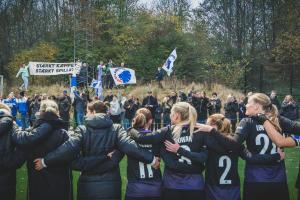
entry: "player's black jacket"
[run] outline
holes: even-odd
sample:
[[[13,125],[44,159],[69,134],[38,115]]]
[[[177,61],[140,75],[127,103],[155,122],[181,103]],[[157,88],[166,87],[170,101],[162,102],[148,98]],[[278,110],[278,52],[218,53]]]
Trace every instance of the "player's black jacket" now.
[[[172,134],[173,128],[167,127],[163,128],[159,131],[146,134],[142,135],[138,134],[131,134],[132,137],[138,142],[142,144],[161,144],[161,149],[160,153],[165,163],[165,168],[170,171],[182,173],[199,174],[204,170],[204,163],[207,158],[207,152],[205,151],[204,138],[203,134],[193,134],[193,137],[190,137],[189,128],[188,126],[184,126],[181,131],[180,137],[174,141]],[[178,143],[181,147],[177,153],[177,154],[172,153],[167,151],[163,143],[166,140]],[[194,162],[190,162],[192,158]]]
[[[242,120],[237,128],[236,133],[233,140],[224,137],[219,134],[212,134],[218,141],[222,146],[228,150],[236,150],[240,148],[242,143],[246,140],[247,147],[252,155],[271,155],[276,153],[277,149],[276,145],[272,142],[265,131],[263,126],[259,124],[256,118],[252,117],[253,118],[245,118]],[[245,181],[250,182],[286,182],[286,177],[284,163],[283,161],[271,164],[272,165],[262,164],[254,164],[247,161],[246,163],[245,176]],[[290,134],[294,132],[294,131],[298,131],[295,123],[283,117],[279,117],[280,125],[284,133]]]
[[[131,156],[127,156],[127,165],[128,163],[127,170],[127,177],[128,181],[135,180],[151,180],[155,179],[157,180],[161,180],[161,173],[160,169],[156,169],[152,168],[148,163],[148,165],[138,160]],[[137,142],[137,145],[141,148],[151,152],[153,152],[154,155],[159,156],[159,152],[160,146],[157,144],[142,144]],[[139,134],[144,134],[151,133],[151,131],[139,130],[138,130],[132,128],[128,130],[128,135],[131,136],[131,134],[135,134],[137,130]]]
[[[240,184],[239,176],[238,171],[238,158],[240,157],[244,159],[249,163],[254,164],[273,164],[280,160],[280,155],[277,153],[270,155],[253,155],[249,150],[242,146],[238,149],[234,150],[227,150],[222,147],[215,138],[211,135],[212,134],[218,134],[213,128],[212,133],[210,134],[206,134],[206,143],[208,151],[208,158],[206,164],[206,183],[211,185],[220,186],[228,185],[235,186],[239,186]]]
[[[14,132],[13,125],[13,117],[0,111],[0,198],[7,200],[14,200],[16,192],[16,169],[20,167],[25,161],[23,153],[17,149],[11,138],[13,130]]]
[[[49,166],[40,171],[35,171],[33,161],[37,158],[43,158],[47,153],[52,151],[69,139],[67,132],[61,127],[65,127],[65,123],[56,115],[50,112],[42,113],[31,131],[22,131],[16,130],[15,134],[13,134],[13,139],[24,153],[26,155],[28,174],[28,200],[43,199],[48,199],[67,200],[72,198],[71,175],[71,171],[68,165],[62,164]]]
[[[152,162],[154,158],[153,154],[146,150],[139,148],[138,147],[135,142],[128,137],[126,131],[119,125],[114,125],[110,118],[105,114],[95,114],[86,118],[86,126],[79,126],[75,131],[75,137],[71,140],[69,140],[62,145],[56,150],[48,154],[45,158],[45,163],[48,165],[59,162],[67,162],[64,160],[58,159],[75,151],[81,151],[79,157],[72,164],[74,169],[82,171],[78,184],[78,199],[121,199],[121,180],[119,166],[119,162],[123,156],[118,156],[114,159],[110,160],[106,155],[114,150],[118,150],[136,158],[137,159],[148,164]]]

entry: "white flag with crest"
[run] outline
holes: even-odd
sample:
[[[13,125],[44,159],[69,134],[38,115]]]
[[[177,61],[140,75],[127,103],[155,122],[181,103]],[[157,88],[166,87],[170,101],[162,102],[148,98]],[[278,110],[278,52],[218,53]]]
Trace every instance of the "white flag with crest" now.
[[[176,48],[175,48],[169,56],[164,64],[162,68],[167,72],[168,76],[170,76],[170,75],[173,71],[173,64],[177,57]]]

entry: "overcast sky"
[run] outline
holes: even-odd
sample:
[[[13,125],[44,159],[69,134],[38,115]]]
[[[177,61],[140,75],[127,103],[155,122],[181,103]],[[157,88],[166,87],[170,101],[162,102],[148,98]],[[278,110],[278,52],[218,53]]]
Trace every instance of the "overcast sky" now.
[[[198,4],[204,0],[190,0],[192,7],[193,8],[198,7],[196,6],[200,5]],[[140,0],[141,3],[150,5],[153,1],[156,1],[154,0]]]

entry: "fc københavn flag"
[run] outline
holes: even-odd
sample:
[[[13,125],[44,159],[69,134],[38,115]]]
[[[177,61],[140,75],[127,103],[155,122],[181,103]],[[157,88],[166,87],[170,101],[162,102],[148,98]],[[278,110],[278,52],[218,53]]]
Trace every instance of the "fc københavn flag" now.
[[[175,48],[169,56],[164,64],[162,68],[167,72],[168,76],[170,76],[171,72],[172,74],[173,68],[173,64],[177,57],[176,48]]]
[[[110,68],[110,71],[116,85],[136,84],[136,80],[135,71],[131,69],[127,68],[122,68],[118,67],[120,68]]]

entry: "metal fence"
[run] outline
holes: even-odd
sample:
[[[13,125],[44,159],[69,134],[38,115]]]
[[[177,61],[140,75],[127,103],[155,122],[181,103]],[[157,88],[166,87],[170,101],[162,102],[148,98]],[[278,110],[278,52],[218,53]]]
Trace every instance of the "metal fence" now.
[[[299,102],[300,98],[300,65],[294,64],[295,65],[271,64],[251,64],[251,70],[246,73],[245,81],[246,80],[244,91],[246,92],[253,91],[257,91],[266,93],[270,93],[271,90],[276,90],[280,100],[283,100],[284,96],[290,94]]]

